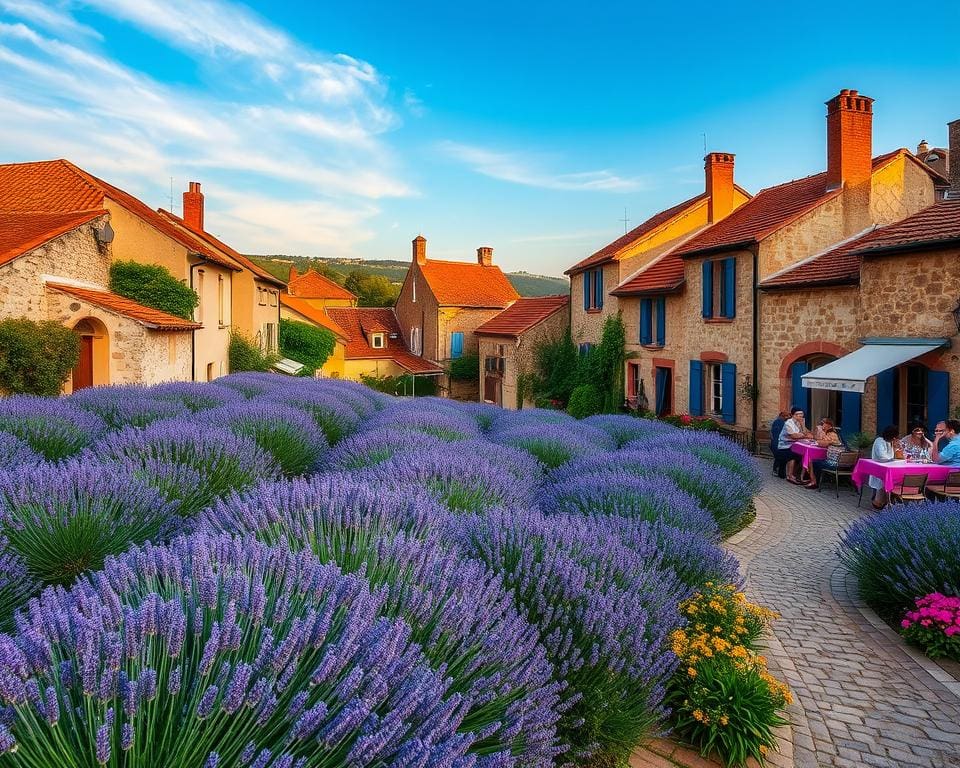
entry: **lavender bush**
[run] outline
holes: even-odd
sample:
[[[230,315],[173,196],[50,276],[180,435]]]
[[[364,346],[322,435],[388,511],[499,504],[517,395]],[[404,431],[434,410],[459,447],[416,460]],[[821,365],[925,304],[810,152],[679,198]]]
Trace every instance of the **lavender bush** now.
[[[532,421],[526,424],[510,426],[502,430],[497,426],[489,438],[497,443],[525,450],[535,457],[549,470],[561,466],[572,459],[593,452],[603,450],[603,440],[608,440],[606,434],[597,430],[604,438],[595,442],[596,436],[588,432],[580,435],[577,430],[568,426],[546,422]]]
[[[231,491],[250,487],[261,481],[279,478],[281,470],[270,454],[259,447],[253,439],[236,435],[227,430],[180,419],[158,421],[143,430],[128,428],[108,436],[95,445],[86,457],[87,461],[120,465],[160,490],[166,498],[176,503],[180,515],[188,516],[209,505],[214,499]]]
[[[291,407],[265,401],[250,401],[207,411],[202,419],[207,423],[228,428],[236,434],[252,439],[264,450],[269,453],[287,476],[300,476],[315,469],[329,445],[325,437],[311,417]]]
[[[37,464],[43,461],[42,457],[32,449],[28,443],[12,434],[0,431],[0,467],[7,470],[23,464]]]
[[[7,432],[28,443],[33,451],[50,461],[57,461],[76,454],[92,442],[106,430],[106,426],[100,418],[73,405],[69,401],[24,395],[0,398],[0,432]]]
[[[82,389],[70,396],[69,402],[100,417],[110,430],[117,430],[127,426],[144,427],[153,422],[162,419],[188,415],[190,411],[184,403],[174,400],[163,400],[152,398],[148,388],[137,386],[103,386]]]
[[[428,450],[442,446],[444,442],[438,438],[424,433],[386,429],[381,431],[357,434],[342,441],[328,452],[324,458],[324,465],[328,470],[352,471],[376,466],[395,457],[410,456],[414,457]]]
[[[666,648],[668,634],[680,623],[676,602],[685,589],[670,573],[649,568],[637,555],[621,545],[614,533],[598,539],[596,527],[589,528],[575,518],[549,518],[530,511],[497,511],[467,518],[455,535],[467,554],[478,559],[500,574],[506,588],[512,592],[518,611],[536,626],[558,681],[564,683],[565,710],[559,725],[559,735],[568,748],[563,758],[581,764],[620,764],[638,742],[651,735],[664,713],[662,706],[666,683],[676,666],[676,660]]]
[[[430,498],[415,486],[392,492],[368,489],[365,485],[341,477],[267,485],[245,495],[235,494],[204,512],[199,521],[204,530],[247,533],[268,544],[282,543],[295,550],[308,547],[323,562],[334,562],[347,572],[361,572],[374,588],[384,587],[386,596],[381,613],[406,620],[433,667],[452,676],[451,690],[477,703],[466,713],[461,729],[476,736],[471,751],[478,755],[478,767],[550,766],[558,750],[556,728],[559,689],[533,628],[517,614],[497,575],[443,546],[439,537],[442,514]]]
[[[237,390],[225,387],[218,383],[182,382],[174,382],[154,386],[148,389],[151,399],[167,402],[173,402],[181,404],[193,413],[211,409],[240,401],[244,398]]]
[[[198,535],[162,547],[146,546],[108,562],[103,570],[69,590],[51,589],[31,603],[15,637],[0,636],[0,699],[9,715],[0,726],[0,748],[24,765],[265,766],[286,767],[321,763],[332,768],[415,765],[469,768],[476,763],[467,752],[473,737],[459,732],[470,700],[449,690],[444,676],[430,669],[404,622],[379,617],[383,596],[369,591],[365,581],[303,555],[249,541]]]
[[[247,400],[270,394],[278,394],[288,390],[293,380],[287,377],[274,373],[250,372],[241,372],[218,378],[217,383],[221,386],[229,388],[238,392]]]
[[[131,544],[165,536],[172,531],[172,505],[156,490],[129,474],[90,463],[73,460],[62,464],[20,468],[0,476],[0,528],[8,541],[7,549],[21,557],[30,577],[44,584],[71,584],[80,572],[101,567],[106,556],[124,551]]]
[[[671,438],[681,431],[666,423],[653,420],[641,419],[627,415],[599,414],[582,419],[582,423],[601,429],[609,435],[614,442],[616,448],[620,448],[632,440],[651,437],[656,438],[666,437]]]
[[[354,432],[360,424],[360,417],[355,410],[333,393],[320,388],[313,386],[276,396],[278,402],[304,412],[313,418],[317,426],[322,430],[330,445],[334,445]]]
[[[479,436],[479,429],[474,419],[448,407],[418,401],[414,404],[404,404],[386,408],[364,423],[362,429],[367,432],[387,429],[391,430],[420,432],[447,442],[452,442],[472,439]]]
[[[934,592],[960,598],[960,502],[927,502],[895,506],[856,521],[843,534],[839,553],[842,561],[858,579],[860,595],[882,616],[899,619],[906,610],[914,607],[915,599]]]
[[[9,549],[7,537],[0,535],[0,632],[9,632],[13,627],[13,613],[22,606],[32,594],[36,593],[40,588],[40,584],[30,576],[22,557]]]

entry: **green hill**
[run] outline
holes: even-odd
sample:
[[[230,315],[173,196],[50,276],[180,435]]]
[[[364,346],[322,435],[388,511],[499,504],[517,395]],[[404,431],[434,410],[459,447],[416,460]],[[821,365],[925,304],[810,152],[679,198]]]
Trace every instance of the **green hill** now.
[[[274,275],[284,280],[288,279],[290,267],[294,265],[300,274],[311,268],[343,285],[349,272],[383,275],[392,282],[398,285],[402,283],[410,263],[404,261],[319,258],[283,255],[248,255],[251,259]],[[507,277],[521,296],[538,296],[567,293],[569,289],[568,281],[564,279],[532,274],[521,271],[512,273],[507,273]]]

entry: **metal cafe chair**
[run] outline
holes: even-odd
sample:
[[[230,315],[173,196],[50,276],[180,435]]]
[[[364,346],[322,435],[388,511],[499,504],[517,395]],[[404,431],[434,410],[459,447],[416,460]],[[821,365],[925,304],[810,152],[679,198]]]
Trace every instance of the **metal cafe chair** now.
[[[916,474],[904,475],[901,483],[899,487],[891,491],[891,497],[897,499],[901,502],[916,501],[922,501],[926,500],[925,488],[928,476],[925,474]]]
[[[950,472],[943,484],[926,485],[926,491],[936,499],[944,500],[953,499],[960,499],[960,471]]]
[[[818,491],[822,491],[825,476],[829,475],[833,477],[835,486],[835,495],[839,499],[839,481],[841,477],[851,478],[855,464],[859,458],[858,452],[854,451],[843,451],[838,458],[837,463],[835,466],[825,465],[821,472],[821,481],[818,487]]]

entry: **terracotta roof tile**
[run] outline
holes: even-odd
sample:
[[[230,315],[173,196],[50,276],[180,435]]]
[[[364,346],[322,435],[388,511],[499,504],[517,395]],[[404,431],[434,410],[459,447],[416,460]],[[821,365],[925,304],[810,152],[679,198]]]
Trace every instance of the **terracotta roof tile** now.
[[[725,250],[758,242],[812,209],[841,194],[841,189],[827,190],[827,172],[817,174],[762,190],[746,203],[724,219],[711,226],[676,251],[679,256],[688,256]],[[898,149],[873,158],[872,164],[874,172],[902,155],[927,170],[937,183],[943,180],[941,176],[921,163],[907,149]]]
[[[325,313],[324,309],[313,306],[301,298],[289,296],[285,293],[280,293],[280,303],[313,322],[326,328],[336,335],[344,344],[348,339],[346,331],[338,325]]]
[[[413,373],[441,373],[443,369],[427,359],[413,355],[406,348],[399,325],[392,308],[328,307],[325,311],[336,324],[343,329],[348,339],[345,349],[345,359],[390,359],[405,369]],[[363,327],[376,328],[376,332],[385,332],[388,336],[385,347],[376,349],[369,345]],[[397,338],[388,338],[395,333]]]
[[[0,266],[107,213],[104,209],[61,213],[33,212],[0,212]]]
[[[200,329],[202,325],[138,303],[105,290],[82,287],[52,282],[47,282],[47,287],[68,294],[113,313],[129,318],[149,328],[167,331]]]
[[[474,332],[479,335],[488,335],[518,337],[523,333],[557,312],[565,309],[569,303],[569,298],[568,294],[537,297],[522,297],[505,310],[478,327]]]
[[[289,281],[287,285],[289,295],[305,298],[326,299],[342,299],[354,301],[358,298],[351,292],[330,279],[320,274],[311,268],[305,273]]]
[[[0,211],[10,212],[23,211],[64,212],[105,208],[104,199],[107,198],[136,215],[192,252],[198,253],[210,261],[237,271],[243,269],[237,262],[205,245],[195,237],[186,234],[168,219],[128,193],[84,171],[66,160],[55,160],[18,164],[0,165]]]
[[[670,293],[680,288],[684,282],[684,261],[672,251],[652,262],[636,274],[611,291],[612,295],[622,296]]]
[[[174,214],[161,208],[158,213],[174,222],[186,233],[202,240],[213,247],[221,251],[252,273],[260,279],[281,287],[286,285],[283,280],[273,275],[244,255],[240,253],[208,232],[199,232],[188,227],[182,219]]]
[[[425,265],[418,266],[431,291],[441,306],[505,308],[520,296],[497,265],[485,266],[478,263],[435,260],[428,260]]]
[[[808,286],[855,283],[859,280],[861,259],[868,256],[948,246],[960,247],[960,200],[945,200],[934,204],[899,222],[875,229],[839,244],[827,251],[801,263],[764,281],[760,286],[766,289],[803,288]]]
[[[567,270],[565,274],[572,275],[591,267],[599,265],[614,260],[615,254],[636,240],[650,233],[701,202],[707,200],[706,192],[696,196],[654,215],[633,229]]]

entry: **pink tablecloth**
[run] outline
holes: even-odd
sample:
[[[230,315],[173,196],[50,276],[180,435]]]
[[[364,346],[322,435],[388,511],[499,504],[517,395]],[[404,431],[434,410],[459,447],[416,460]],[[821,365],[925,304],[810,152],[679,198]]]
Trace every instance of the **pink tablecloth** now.
[[[791,444],[791,450],[802,458],[802,465],[804,469],[810,470],[813,461],[826,458],[827,453],[827,449],[814,444],[798,441]]]
[[[927,482],[931,484],[943,483],[951,472],[960,471],[960,467],[947,465],[925,464],[896,460],[889,462],[878,462],[870,459],[860,458],[855,466],[851,478],[854,484],[859,488],[870,475],[882,479],[884,489],[888,492],[899,486],[904,476],[908,474],[926,474],[928,478]]]

